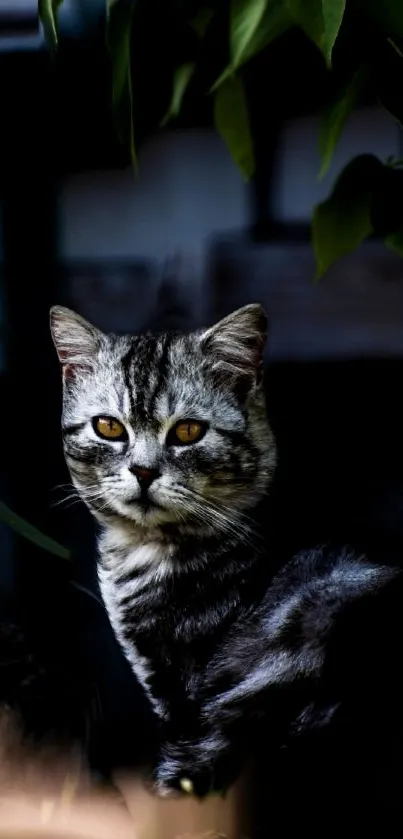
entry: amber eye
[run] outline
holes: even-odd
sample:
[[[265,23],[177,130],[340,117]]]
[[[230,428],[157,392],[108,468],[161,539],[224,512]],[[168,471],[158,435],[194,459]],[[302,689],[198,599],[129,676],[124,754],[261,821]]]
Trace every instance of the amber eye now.
[[[93,420],[93,426],[95,431],[101,438],[119,441],[127,438],[127,433],[123,425],[119,421],[112,417],[105,416],[103,417],[98,417]]]
[[[170,444],[177,445],[179,444],[184,445],[193,443],[200,439],[204,434],[206,430],[206,425],[203,423],[191,420],[185,420],[178,423],[172,430],[173,433],[170,436]]]

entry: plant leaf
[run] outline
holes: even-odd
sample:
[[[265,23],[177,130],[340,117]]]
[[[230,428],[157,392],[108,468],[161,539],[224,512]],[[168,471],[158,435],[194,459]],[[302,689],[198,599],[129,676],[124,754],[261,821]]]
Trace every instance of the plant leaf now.
[[[399,232],[391,235],[385,238],[384,242],[387,247],[392,250],[400,256],[403,257],[403,231]]]
[[[32,525],[15,513],[2,502],[0,502],[0,521],[2,521],[10,527],[17,533],[46,551],[56,555],[67,560],[71,559],[70,552],[60,544],[44,534]]]
[[[366,67],[361,67],[355,74],[348,84],[343,90],[340,95],[325,111],[322,116],[319,131],[319,149],[321,157],[321,166],[319,178],[322,178],[328,170],[332,160],[335,148],[344,128],[347,119],[357,102],[360,93],[367,79],[368,74]]]
[[[291,20],[284,2],[278,2],[278,0],[267,0],[265,10],[259,25],[250,39],[241,59],[238,60],[238,68],[244,64],[260,52],[272,42],[282,35],[290,26]],[[234,74],[236,68],[232,61],[231,61],[214,84],[211,92],[213,92],[227,79]]]
[[[328,65],[331,64],[332,51],[341,25],[345,10],[346,0],[287,0],[289,12],[295,23],[299,25],[322,52]]]
[[[380,161],[374,155],[361,155],[350,162],[340,175],[329,198],[315,208],[312,221],[312,240],[317,266],[316,279],[321,278],[335,261],[353,250],[372,232],[371,213],[372,198],[378,176],[382,168]]]
[[[231,6],[230,29],[230,41],[231,63],[235,70],[242,63],[244,55],[261,21],[266,8],[266,0],[232,0]]]
[[[403,229],[384,238],[384,243],[388,248],[396,253],[403,258]]]
[[[107,42],[111,58],[112,74],[112,94],[116,125],[121,142],[129,147],[132,163],[137,169],[137,160],[134,137],[132,84],[131,77],[131,34],[135,7],[135,3],[114,2],[109,0],[107,22]]]
[[[63,1],[64,0],[38,0],[38,8],[39,16],[43,26],[45,37],[49,47],[52,51],[56,50],[58,43],[57,20],[57,12]]]
[[[236,164],[246,179],[250,179],[254,175],[255,167],[254,149],[250,126],[248,108],[242,79],[238,76],[233,76],[225,81],[215,92],[214,107],[214,117],[216,127],[226,144]]]
[[[285,32],[291,26],[291,20],[284,2],[278,2],[278,0],[269,0],[260,24],[254,35],[250,40],[247,48],[245,51],[242,64],[244,63],[260,52],[273,41]]]
[[[180,66],[175,71],[173,79],[173,89],[171,102],[167,113],[161,123],[163,128],[168,122],[179,114],[184,94],[193,75],[195,68],[195,63],[189,63]]]

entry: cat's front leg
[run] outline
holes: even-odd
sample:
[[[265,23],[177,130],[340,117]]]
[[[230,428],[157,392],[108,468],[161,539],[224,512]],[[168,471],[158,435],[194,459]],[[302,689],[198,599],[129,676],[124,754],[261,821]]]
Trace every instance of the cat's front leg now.
[[[174,793],[187,793],[202,798],[214,792],[224,792],[232,783],[239,772],[240,764],[239,756],[224,733],[217,728],[208,730],[197,740],[181,740],[175,743],[167,742],[161,747],[153,778],[154,787],[157,794],[164,796]]]

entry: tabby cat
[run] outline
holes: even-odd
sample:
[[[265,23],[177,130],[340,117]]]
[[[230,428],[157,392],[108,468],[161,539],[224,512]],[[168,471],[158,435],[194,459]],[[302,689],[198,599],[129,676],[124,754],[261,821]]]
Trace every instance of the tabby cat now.
[[[259,529],[259,516],[276,470],[276,445],[267,417],[262,373],[267,317],[259,305],[247,305],[210,328],[189,334],[166,333],[131,336],[105,335],[69,309],[56,306],[51,311],[51,331],[63,372],[62,429],[65,455],[74,485],[99,524],[98,575],[101,594],[117,640],[148,697],[158,721],[160,742],[152,770],[153,785],[160,794],[183,790],[200,795],[225,788],[237,777],[253,746],[267,736],[271,744],[283,745],[294,735],[329,725],[345,708],[347,682],[368,690],[368,669],[361,668],[365,655],[355,656],[358,628],[372,638],[374,593],[393,598],[399,571],[367,560],[347,549],[318,548],[295,557],[276,575]],[[386,675],[386,657],[377,656],[377,673]]]

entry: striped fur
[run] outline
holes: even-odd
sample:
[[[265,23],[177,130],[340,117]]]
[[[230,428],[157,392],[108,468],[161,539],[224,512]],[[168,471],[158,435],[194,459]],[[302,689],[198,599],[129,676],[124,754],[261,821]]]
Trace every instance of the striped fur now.
[[[353,599],[386,583],[389,573],[346,553],[331,555],[322,550],[298,559],[274,582],[253,516],[270,486],[276,463],[275,443],[267,419],[260,373],[267,321],[260,306],[247,306],[210,329],[187,335],[169,333],[140,336],[106,336],[69,311],[56,306],[51,313],[52,333],[63,369],[64,395],[62,424],[65,455],[75,487],[101,525],[98,572],[101,592],[115,635],[157,714],[163,743],[153,777],[160,794],[181,788],[183,779],[191,780],[198,795],[229,783],[240,764],[245,738],[256,714],[256,701],[266,708],[268,691],[299,682],[312,683],[322,672],[325,640],[337,614]],[[206,434],[193,446],[170,445],[170,431],[181,418],[206,422]],[[111,415],[125,427],[128,436],[121,442],[100,439],[93,430],[93,417]],[[136,476],[129,470],[134,464],[156,472],[146,500]],[[297,707],[299,721],[304,720],[304,707]],[[240,719],[245,721],[245,732],[239,734]]]

